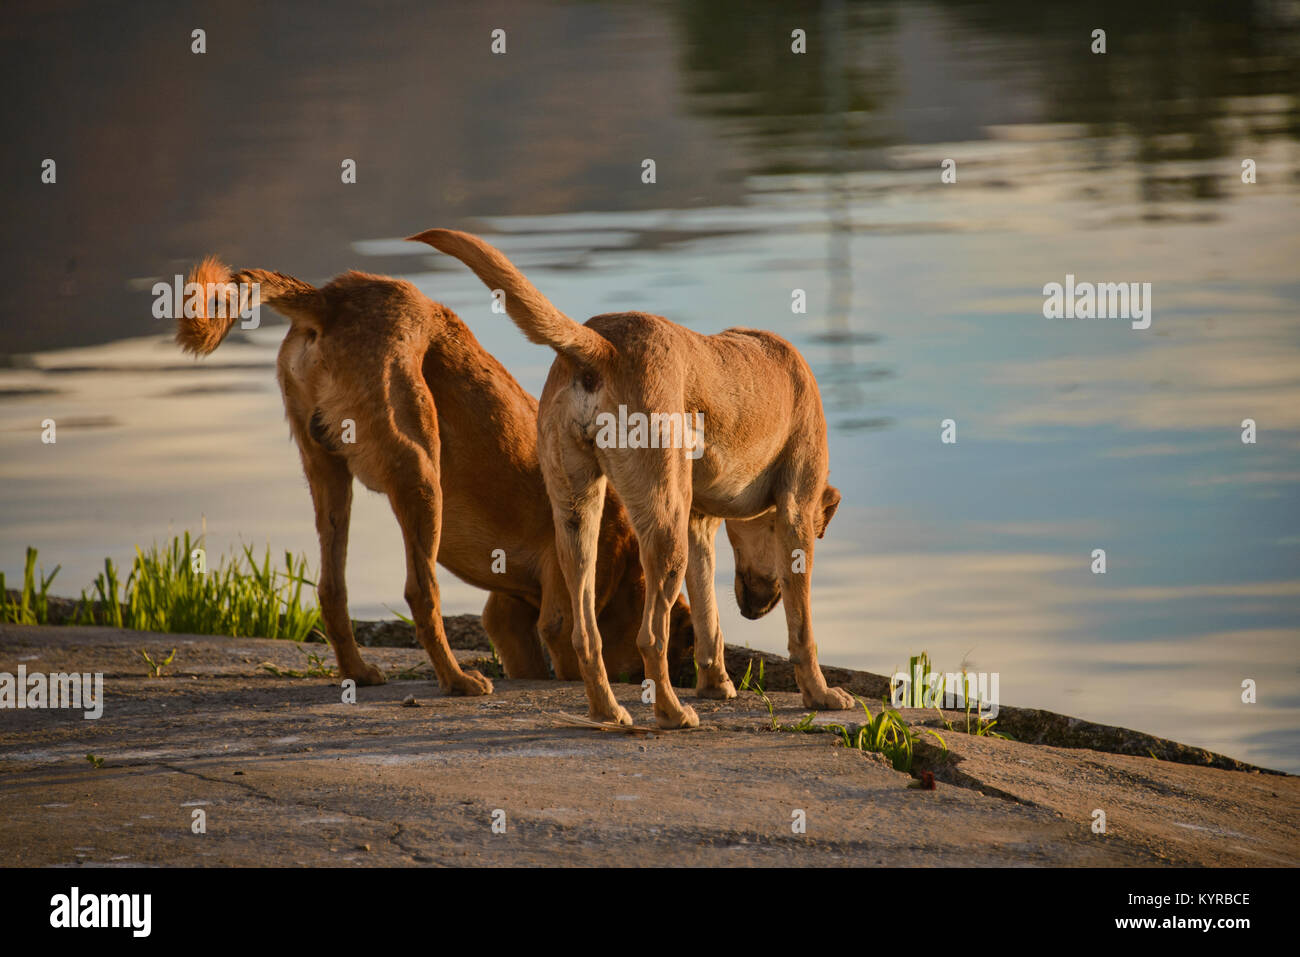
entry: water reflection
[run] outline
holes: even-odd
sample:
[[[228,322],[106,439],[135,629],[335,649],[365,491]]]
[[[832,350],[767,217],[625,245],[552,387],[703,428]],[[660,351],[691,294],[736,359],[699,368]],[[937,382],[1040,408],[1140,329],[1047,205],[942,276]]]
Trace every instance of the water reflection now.
[[[324,3],[308,31],[285,14],[254,35],[210,29],[211,59],[194,58],[182,41],[205,11],[181,2],[122,16],[89,3],[17,10],[2,29],[12,109],[5,187],[15,228],[0,239],[10,268],[0,304],[0,568],[13,575],[27,543],[38,545],[75,593],[104,559],[206,519],[214,551],[244,541],[315,553],[310,506],[272,378],[277,325],[234,337],[202,365],[180,358],[149,313],[148,286],[207,252],[316,279],[353,267],[406,276],[457,312],[529,390],[538,392],[552,358],[490,312],[481,285],[460,267],[400,237],[438,223],[482,231],[574,316],[632,307],[662,313],[706,333],[739,324],[772,329],[796,342],[818,373],[832,429],[832,476],[846,497],[817,559],[816,631],[824,659],[885,672],[925,647],[942,665],[1001,671],[1004,699],[1143,728],[1270,765],[1300,770],[1299,701],[1280,686],[1296,678],[1300,585],[1300,320],[1297,316],[1297,14],[1282,3],[1054,6],[1016,2],[776,3],[562,4],[501,7],[383,4],[358,22],[352,3]],[[383,499],[358,494],[349,576],[357,616],[401,608],[401,540]],[[1041,287],[1064,276],[1153,282],[1153,328],[1043,320]],[[730,641],[781,650],[786,638],[778,617],[750,624],[730,606],[728,555],[719,554],[724,631]],[[478,611],[483,594],[443,576],[448,612]],[[1244,677],[1279,682],[1251,709],[1238,701]],[[42,186],[33,172],[44,155],[59,157],[58,186]],[[49,415],[61,423],[57,446],[36,445],[36,424]],[[504,21],[511,53],[491,58],[486,39]],[[337,182],[342,157],[358,159],[356,187]],[[1095,547],[1111,556],[1106,577],[1087,571]],[[1105,56],[1087,52],[1093,27],[1109,32]],[[1243,447],[1238,423],[1257,420],[1261,441]],[[958,444],[939,443],[939,421],[957,419]],[[657,159],[658,183],[640,183],[642,158]],[[1258,162],[1258,184],[1240,183],[1243,157]],[[808,31],[809,54],[790,52],[794,28]],[[958,183],[940,183],[942,159],[956,160]],[[791,312],[791,290],[807,291],[808,313]]]

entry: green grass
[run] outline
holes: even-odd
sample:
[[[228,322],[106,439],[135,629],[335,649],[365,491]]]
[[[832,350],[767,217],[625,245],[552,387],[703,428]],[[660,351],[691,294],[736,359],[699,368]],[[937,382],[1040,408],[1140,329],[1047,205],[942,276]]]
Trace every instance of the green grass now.
[[[414,620],[410,617],[385,604],[384,607],[391,613],[401,621],[413,629],[416,627]]]
[[[883,702],[881,711],[873,716],[865,701],[855,696],[864,711],[866,722],[860,726],[854,727],[837,724],[815,725],[816,712],[809,712],[795,725],[781,724],[776,717],[773,703],[765,693],[758,692],[768,709],[771,730],[796,733],[836,733],[845,747],[866,752],[882,753],[896,770],[911,773],[917,746],[922,733],[935,737],[946,754],[947,748],[943,739],[937,732],[927,729],[915,730],[904,721],[899,713]]]
[[[977,736],[982,736],[1007,740],[1014,740],[1009,734],[992,730],[997,725],[997,720],[986,720],[979,714],[977,701],[976,703],[975,724],[972,730],[972,704],[977,696],[972,696],[970,692],[971,679],[967,673],[963,670],[963,697],[965,704],[965,733]],[[956,731],[952,723],[945,718],[944,723],[948,730]],[[942,710],[936,707],[942,719]]]
[[[0,621],[17,624],[48,624],[48,594],[50,586],[62,566],[56,566],[47,578],[41,566],[38,576],[36,569],[37,549],[29,546],[26,551],[23,584],[18,598],[13,600],[9,598],[7,585],[4,574],[0,571]]]
[[[170,653],[165,659],[156,662],[145,649],[136,649],[146,662],[150,671],[150,677],[154,678],[158,678],[162,677],[164,668],[171,665],[176,655],[177,650],[174,646]]]
[[[746,671],[742,677],[739,690],[751,690],[758,694],[762,695],[764,691],[764,671],[765,663],[764,659],[759,659],[759,671],[756,679],[752,674],[754,660],[752,657],[747,664]]]
[[[766,706],[769,714],[770,730],[800,733],[822,733],[825,729],[813,723],[817,712],[811,712],[794,725],[783,725],[777,720],[773,703],[769,696],[759,688],[754,691],[759,696]]]
[[[992,730],[997,724],[996,720],[986,720],[976,713],[976,723],[973,732],[971,726],[971,696],[965,695],[966,706],[965,713],[966,733],[978,736],[983,736],[1007,740],[1015,740],[1008,734]]]
[[[906,693],[903,697],[901,707],[918,708],[930,707],[941,700],[944,692],[945,679],[941,678],[934,692],[931,704],[925,703],[925,695],[927,690],[926,677],[933,672],[932,664],[927,652],[923,651],[920,655],[909,657],[908,673],[910,680]],[[894,689],[891,677],[891,700],[894,694]]]
[[[307,678],[332,678],[338,676],[335,666],[329,663],[323,654],[300,647],[297,649],[306,656],[306,667],[302,669],[282,668],[269,661],[261,663],[260,668],[278,677]]]
[[[920,734],[905,722],[897,711],[889,707],[883,701],[881,711],[873,717],[865,701],[857,697],[867,719],[864,724],[854,729],[841,725],[827,725],[828,729],[839,733],[844,746],[860,751],[882,753],[896,770],[910,773],[914,761],[917,744],[922,734],[929,734],[937,740],[943,751],[947,751],[946,743],[938,733],[929,729],[921,729]]]
[[[319,607],[304,595],[304,586],[315,586],[307,576],[306,558],[285,551],[283,565],[273,564],[269,547],[260,563],[248,545],[225,560],[214,570],[196,571],[191,556],[203,539],[193,540],[188,532],[164,545],[152,545],[147,551],[138,547],[125,581],[111,558],[105,558],[104,569],[85,590],[70,622],[167,633],[215,634],[243,637],[284,638],[302,642],[322,627]],[[23,586],[17,599],[10,599],[0,574],[0,613],[6,623],[48,624],[47,593],[59,566],[48,577],[36,571],[36,549],[28,547]]]
[[[944,715],[941,707],[946,687],[946,677],[941,677],[935,688],[932,700],[928,705],[925,701],[926,684],[925,677],[935,671],[926,651],[922,651],[920,655],[909,657],[908,674],[911,679],[902,707],[920,708],[933,707],[939,714],[947,730],[954,732],[959,731]],[[971,677],[963,668],[962,675],[962,695],[965,705],[965,733],[977,736],[1014,740],[1009,734],[993,730],[997,720],[987,720],[980,716],[977,701],[974,723],[972,727],[972,710]],[[891,700],[894,695],[894,686],[891,679]],[[919,672],[920,680],[916,680]]]

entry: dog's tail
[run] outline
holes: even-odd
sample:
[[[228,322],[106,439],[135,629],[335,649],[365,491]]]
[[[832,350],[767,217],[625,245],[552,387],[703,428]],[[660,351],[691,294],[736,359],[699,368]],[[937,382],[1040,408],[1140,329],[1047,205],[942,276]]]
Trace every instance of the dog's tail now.
[[[190,271],[186,286],[187,293],[180,304],[176,340],[182,349],[197,355],[209,354],[217,348],[246,309],[265,303],[272,303],[296,325],[305,325],[320,331],[325,306],[321,291],[300,280],[280,273],[257,269],[250,269],[233,272],[215,257],[207,257]],[[202,303],[187,294],[198,283]]]
[[[477,237],[467,233],[443,229],[432,229],[407,238],[413,241],[421,241],[462,261],[492,290],[501,289],[505,294],[505,309],[531,342],[549,346],[581,365],[599,367],[605,366],[615,353],[612,344],[593,329],[578,323],[555,307],[501,252]]]

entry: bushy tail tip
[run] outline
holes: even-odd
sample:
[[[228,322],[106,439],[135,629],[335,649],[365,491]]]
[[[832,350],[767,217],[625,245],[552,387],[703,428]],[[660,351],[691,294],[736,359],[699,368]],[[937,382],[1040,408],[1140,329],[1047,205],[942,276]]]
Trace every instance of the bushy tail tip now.
[[[201,291],[201,303],[194,302],[187,294],[178,306],[176,341],[183,350],[198,355],[208,355],[218,347],[239,317],[241,305],[237,286],[231,286],[232,280],[231,269],[214,256],[209,256],[196,265],[187,276],[186,290],[191,290],[196,283]]]

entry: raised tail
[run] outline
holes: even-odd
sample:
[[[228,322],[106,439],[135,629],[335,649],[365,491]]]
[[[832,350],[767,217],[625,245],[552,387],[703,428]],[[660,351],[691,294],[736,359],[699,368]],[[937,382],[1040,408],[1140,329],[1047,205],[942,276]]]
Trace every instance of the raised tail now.
[[[464,263],[491,289],[504,290],[506,311],[531,342],[549,346],[581,365],[601,368],[614,357],[614,349],[611,343],[595,331],[576,322],[558,309],[498,250],[474,235],[446,229],[430,229],[408,239],[424,242]]]
[[[325,303],[319,290],[300,280],[277,272],[255,269],[233,272],[215,257],[208,257],[192,269],[187,280],[185,298],[179,311],[176,340],[182,349],[197,355],[205,355],[215,350],[247,309],[271,303],[295,325],[304,324],[320,331]],[[198,284],[200,297],[191,298],[192,284]]]

